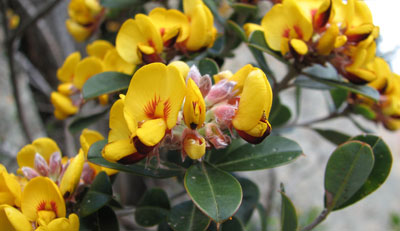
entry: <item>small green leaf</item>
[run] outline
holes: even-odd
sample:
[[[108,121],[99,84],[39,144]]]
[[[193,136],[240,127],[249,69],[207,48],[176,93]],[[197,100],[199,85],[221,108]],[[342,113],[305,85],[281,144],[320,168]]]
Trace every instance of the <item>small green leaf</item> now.
[[[368,106],[366,105],[354,105],[353,108],[354,113],[359,114],[361,115],[367,119],[373,120],[377,117],[376,113]]]
[[[325,174],[325,207],[329,210],[333,210],[338,209],[357,192],[366,181],[373,168],[374,162],[374,158],[371,147],[367,144],[359,141],[349,141],[337,148],[332,154],[327,163]]]
[[[107,114],[109,110],[107,108],[107,110],[87,116],[82,117],[78,117],[73,120],[69,126],[69,131],[73,134],[77,133],[88,127],[92,124],[96,122],[102,118]]]
[[[241,40],[247,42],[247,37],[244,30],[235,22],[231,20],[228,20],[227,23],[228,26],[238,35]]]
[[[281,104],[278,108],[278,110],[274,111],[271,110],[271,114],[268,120],[273,128],[275,127],[279,127],[287,123],[290,119],[292,115],[292,114],[289,108],[285,105]]]
[[[238,218],[234,217],[231,218],[222,224],[221,231],[244,231],[246,230],[243,224]]]
[[[309,78],[303,75],[298,75],[300,76],[297,76],[294,82],[295,85],[299,87],[312,89],[323,90],[330,90],[334,89],[333,87],[323,83],[317,81]]]
[[[192,201],[186,201],[173,207],[170,214],[168,218],[168,224],[176,231],[202,231],[206,230],[209,225],[211,220],[205,215],[194,205]]]
[[[186,173],[184,179],[184,184],[188,194],[199,209],[217,223],[221,223],[231,217],[238,209],[241,203],[243,194],[239,182],[232,176],[228,173],[216,168],[204,161],[189,168]]]
[[[320,135],[332,143],[336,145],[339,145],[349,140],[350,138],[350,136],[346,134],[330,129],[323,129],[313,128],[313,130],[317,132]]]
[[[143,160],[135,164],[129,165],[125,165],[117,163],[113,163],[109,162],[103,158],[101,153],[103,148],[107,144],[107,140],[103,140],[95,143],[90,147],[88,155],[88,160],[93,163],[102,166],[109,168],[115,169],[120,171],[127,172],[142,176],[148,176],[158,178],[167,178],[176,176],[183,175],[185,169],[181,167],[172,163],[161,160],[159,166],[157,166],[157,161],[154,157],[146,167],[146,159]]]
[[[153,188],[150,190],[148,190],[138,204],[138,207],[145,206],[151,206],[163,208],[169,210],[170,208],[170,203],[168,197],[168,196],[164,190],[160,188]]]
[[[362,186],[354,195],[337,209],[343,208],[350,205],[355,203],[373,192],[377,189],[384,183],[388,176],[390,172],[392,164],[392,157],[391,152],[389,148],[383,140],[379,137],[372,135],[360,135],[351,139],[356,140],[367,143],[371,146],[373,153],[375,161],[374,162],[373,168],[365,183]]]
[[[284,192],[281,192],[281,197],[282,201],[281,208],[281,223],[282,231],[296,231],[298,226],[298,220],[295,208],[292,202],[291,201]]]
[[[348,91],[343,89],[337,88],[336,89],[332,89],[330,92],[332,99],[336,109],[339,109],[342,104],[347,100],[348,95]]]
[[[143,0],[100,0],[100,4],[103,6],[113,8],[123,8],[128,7],[134,5],[143,3]]]
[[[140,225],[145,227],[149,227],[157,225],[166,220],[167,216],[169,215],[169,211],[163,208],[151,206],[141,206],[143,207],[138,207],[135,212],[135,221]]]
[[[84,217],[80,217],[80,231],[106,231],[115,230],[115,231],[119,230],[119,226],[117,218],[114,212],[110,207],[106,206],[94,213],[89,216]]]
[[[257,184],[246,178],[237,178],[239,182],[241,185],[243,193],[243,200],[239,209],[235,215],[235,217],[236,217],[242,221],[242,223],[246,225],[249,222],[254,210],[257,206],[260,195],[260,193]]]
[[[267,218],[266,211],[264,207],[261,203],[258,203],[256,208],[257,208],[258,213],[260,218],[261,227],[261,231],[266,231],[267,229]]]
[[[103,171],[99,173],[98,173],[96,177],[92,183],[90,187],[90,191],[94,191],[103,193],[108,195],[112,195],[112,185],[109,176]]]
[[[209,58],[205,58],[205,59],[200,60],[199,65],[199,70],[202,75],[208,74],[211,77],[219,72],[219,68],[216,62],[213,60]]]
[[[88,79],[84,85],[82,89],[82,93],[85,100],[97,97],[101,95],[120,91],[128,88],[130,81],[132,76],[125,74],[117,72],[102,72]]]
[[[235,150],[224,155],[224,158],[219,159],[215,166],[226,171],[247,171],[265,169],[280,166],[289,163],[293,161],[303,153],[299,145],[295,142],[286,138],[277,136],[272,136],[267,138],[260,144],[256,145],[246,144],[241,146]]]
[[[235,11],[241,14],[253,14],[253,15],[257,14],[258,10],[257,6],[255,5],[243,3],[235,3],[231,4],[231,6]]]
[[[266,42],[263,31],[260,31],[256,30],[250,35],[249,44],[248,43],[249,46],[258,50],[266,53],[283,62],[284,63],[289,63],[287,62],[289,61],[284,58],[282,56],[280,52],[277,52],[271,49]]]

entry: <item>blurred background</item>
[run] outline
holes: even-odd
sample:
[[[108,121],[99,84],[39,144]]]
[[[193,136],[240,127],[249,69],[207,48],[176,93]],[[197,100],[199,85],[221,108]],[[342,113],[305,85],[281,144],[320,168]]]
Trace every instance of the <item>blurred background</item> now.
[[[16,169],[15,156],[21,147],[38,137],[48,136],[56,140],[65,155],[74,155],[79,147],[79,133],[73,134],[67,129],[73,118],[58,122],[53,115],[53,108],[49,100],[50,92],[56,89],[58,82],[56,75],[57,68],[61,66],[66,56],[77,50],[84,54],[86,45],[97,38],[93,36],[89,41],[78,43],[74,41],[65,28],[68,0],[61,0],[45,16],[30,25],[14,42],[13,57],[14,72],[10,73],[8,36],[5,30],[0,31],[0,108],[0,161],[11,171]],[[304,225],[317,216],[323,207],[323,190],[324,167],[335,146],[323,139],[312,130],[297,128],[281,131],[282,135],[297,141],[303,149],[304,155],[292,164],[272,170],[266,170],[243,174],[257,182],[260,188],[262,201],[268,203],[273,212],[270,223],[278,229],[279,222],[280,200],[278,191],[280,182],[285,184],[286,192],[295,205]],[[400,191],[400,132],[389,132],[382,127],[361,118],[355,118],[378,135],[382,136],[391,148],[394,160],[391,174],[385,184],[374,193],[355,205],[333,213],[329,217],[317,230],[334,231],[338,230],[351,231],[400,230],[400,199],[397,195]],[[396,0],[367,0],[374,18],[374,24],[380,27],[380,38],[378,44],[379,54],[391,64],[393,72],[400,73],[400,30],[398,29],[400,20],[400,2]],[[116,187],[122,200],[134,206],[144,189],[156,186],[166,187],[170,197],[179,190],[173,189],[174,179],[158,180],[135,177],[131,175],[119,174]],[[313,90],[304,90],[301,100],[303,106],[299,122],[306,122],[323,117],[329,113],[329,93]],[[19,16],[21,25],[28,21],[53,0],[8,0],[8,9],[4,8],[6,0],[1,0],[2,26],[6,25],[4,16],[9,9]],[[222,70],[235,71],[247,63],[255,63],[247,47],[242,45],[235,52],[236,56],[224,63]],[[334,128],[350,135],[357,135],[362,132],[350,121],[341,118],[317,124],[316,127]],[[119,21],[110,19],[101,26],[102,37],[108,38],[113,42],[113,30],[118,29]],[[282,101],[295,111],[294,90],[284,91]],[[90,126],[106,135],[108,131],[108,122],[107,116]],[[285,67],[271,57],[267,57],[271,67],[282,77],[286,71]],[[85,115],[104,110],[93,104],[87,103],[80,114]],[[160,3],[149,0],[143,7],[149,10]],[[260,1],[264,14],[272,4],[267,1]],[[21,108],[22,115],[28,122],[22,125],[16,106]],[[125,216],[120,219],[128,223],[133,217]],[[128,10],[124,14],[128,17],[136,12]],[[258,230],[256,225],[247,230]],[[267,198],[273,197],[272,202]],[[256,215],[252,219],[258,219]]]

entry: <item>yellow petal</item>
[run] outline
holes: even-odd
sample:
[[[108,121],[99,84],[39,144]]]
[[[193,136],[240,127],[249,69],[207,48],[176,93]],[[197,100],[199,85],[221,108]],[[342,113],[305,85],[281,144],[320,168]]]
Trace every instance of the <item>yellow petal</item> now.
[[[105,159],[111,162],[117,162],[125,157],[136,154],[137,152],[135,148],[131,139],[121,139],[111,142],[110,142],[105,146],[103,150],[102,155]]]
[[[187,13],[185,9],[186,16],[190,17],[190,22],[189,29],[190,33],[188,38],[186,42],[186,49],[190,51],[196,51],[208,46],[209,44],[213,42],[214,37],[213,22],[213,18],[211,13],[209,9],[202,3],[196,5],[192,13]]]
[[[128,126],[125,120],[124,113],[124,102],[121,98],[115,102],[111,108],[110,113],[109,123],[110,131],[108,135],[108,142],[110,143],[119,140],[128,139],[132,138],[133,135]],[[135,122],[133,127],[133,132],[136,133],[136,122]]]
[[[233,75],[231,71],[227,70],[225,71],[219,72],[219,73],[214,75],[213,77],[215,84],[224,79],[228,79],[232,77]]]
[[[191,79],[189,79],[188,82],[187,86],[187,90],[183,111],[184,119],[186,126],[192,129],[194,129],[202,127],[205,120],[205,116],[206,112],[204,99],[198,87],[195,82]]]
[[[307,44],[304,43],[304,41],[297,39],[291,39],[290,42],[291,47],[295,50],[297,54],[303,55],[307,54],[308,50],[308,48]]]
[[[49,223],[47,227],[49,231],[79,231],[79,219],[77,215],[73,213],[71,214],[70,214],[68,219],[66,218],[61,218],[55,219]]]
[[[125,61],[125,60],[121,58],[116,49],[110,49],[106,54],[103,61],[104,65],[105,71],[115,71],[124,73],[130,75],[132,75],[133,71],[134,71],[135,65],[132,64]]]
[[[85,128],[82,132],[82,133],[80,136],[80,141],[81,147],[84,153],[85,159],[87,159],[87,155],[90,147],[92,144],[96,142],[104,139],[104,137],[98,132],[94,130],[86,129]]]
[[[58,92],[66,96],[73,94],[76,89],[72,83],[63,83],[59,85],[57,89]]]
[[[184,141],[183,148],[186,154],[192,159],[198,159],[202,157],[205,153],[206,149],[206,143],[204,138],[202,137],[201,136],[200,140],[190,139],[185,139]]]
[[[65,60],[63,64],[57,71],[57,76],[60,81],[64,83],[68,83],[72,82],[73,78],[74,78],[74,74],[76,66],[80,60],[81,58],[81,56],[79,52],[75,52],[71,54],[65,59]]]
[[[15,208],[8,205],[0,205],[0,222],[2,230],[7,231],[29,231],[33,230],[31,223],[28,220],[19,210]]]
[[[95,57],[89,56],[84,59],[77,64],[75,71],[75,76],[73,80],[73,84],[74,84],[76,88],[81,89],[86,81],[93,76],[99,73],[103,72],[103,65],[101,60]]]
[[[177,10],[173,9],[155,8],[149,14],[149,16],[156,26],[161,33],[164,42],[178,35],[177,42],[181,42],[187,39],[189,32],[189,22],[187,17],[181,12]]]
[[[64,200],[57,186],[53,181],[46,177],[36,177],[29,181],[25,187],[22,194],[21,207],[22,213],[31,221],[36,221],[39,211],[51,211],[55,213],[57,217],[65,217],[66,213],[66,209]]]
[[[139,122],[151,119],[162,118],[166,121],[167,128],[170,129],[175,126],[185,93],[185,84],[179,70],[173,66],[166,66],[161,63],[153,63],[143,67],[136,71],[130,83],[127,94],[125,98],[125,109]]]
[[[108,104],[109,100],[109,95],[107,94],[103,94],[98,97],[99,102],[102,106],[106,106]]]
[[[159,118],[161,119],[154,119],[148,120],[141,125],[142,126],[137,129],[137,136],[141,142],[145,145],[149,147],[152,147],[158,144],[162,139],[165,135],[166,128],[167,128],[166,124],[164,120],[164,119]]]
[[[35,154],[38,153],[47,161],[48,164],[51,155],[56,152],[60,152],[60,150],[58,146],[55,142],[55,141],[49,138],[43,137],[44,138],[39,138],[33,141],[32,144],[29,144],[25,146],[18,152],[17,156],[17,160],[19,167],[29,167],[34,168],[34,162]]]
[[[90,44],[87,45],[86,50],[88,55],[90,56],[94,56],[102,60],[107,52],[112,49],[114,49],[114,46],[109,42],[105,40],[96,40]]]
[[[83,26],[74,21],[70,19],[67,19],[66,22],[66,27],[68,31],[76,41],[81,42],[87,39],[92,33],[92,28]]]
[[[336,41],[339,34],[339,27],[335,24],[330,26],[319,40],[317,46],[317,52],[322,55],[328,55],[335,47]]]
[[[251,71],[255,70],[255,69],[251,64],[247,64],[236,72],[236,73],[229,78],[229,81],[234,81],[236,84],[234,88],[237,92],[236,95],[238,95],[242,92],[245,80]]]
[[[60,185],[60,190],[61,194],[68,197],[68,196],[73,194],[80,180],[81,175],[83,168],[85,157],[82,149],[80,149],[78,154],[71,162],[65,172],[61,180]]]
[[[91,11],[92,15],[97,15],[95,14],[101,13],[99,12],[103,9],[98,0],[86,0],[84,1],[87,8]]]
[[[59,93],[60,92],[52,92],[50,98],[51,102],[55,108],[55,110],[60,112],[63,114],[61,115],[69,116],[77,113],[78,109],[78,107],[73,104],[71,100],[71,99],[64,95]],[[56,117],[60,119],[63,117]]]
[[[341,35],[337,37],[335,41],[334,46],[336,48],[338,48],[344,45],[345,43],[346,45],[347,40],[347,36],[343,35]]]
[[[0,204],[7,204],[13,206],[15,206],[14,205],[19,207],[21,203],[21,186],[17,180],[5,171],[0,173]]]
[[[85,3],[85,0],[71,0],[68,6],[68,14],[72,19],[80,24],[84,24],[82,25],[88,24],[94,21],[94,19],[89,9]]]
[[[174,61],[170,63],[169,66],[173,66],[177,68],[180,72],[184,80],[187,76],[189,72],[190,68],[189,67],[185,62],[181,61]]]
[[[260,25],[252,23],[248,23],[244,24],[243,28],[245,31],[247,37],[250,37],[251,33],[255,31],[264,31],[264,28]]]

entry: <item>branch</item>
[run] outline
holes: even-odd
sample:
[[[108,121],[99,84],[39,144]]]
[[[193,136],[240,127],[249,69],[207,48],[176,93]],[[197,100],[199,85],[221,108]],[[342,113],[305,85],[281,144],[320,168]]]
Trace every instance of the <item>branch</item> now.
[[[298,75],[298,71],[293,67],[289,66],[288,68],[289,68],[288,72],[282,80],[282,81],[276,84],[273,89],[273,94],[274,96],[278,94],[279,94],[280,91],[288,87],[290,81]]]
[[[324,221],[330,212],[329,210],[325,208],[321,213],[311,224],[307,226],[300,230],[303,231],[309,231],[316,227],[318,225],[323,221]]]

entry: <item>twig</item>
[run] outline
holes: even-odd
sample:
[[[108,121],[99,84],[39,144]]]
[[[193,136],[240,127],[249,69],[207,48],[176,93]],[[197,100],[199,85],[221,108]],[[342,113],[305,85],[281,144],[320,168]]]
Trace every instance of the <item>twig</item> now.
[[[321,213],[311,224],[307,226],[300,230],[303,231],[309,231],[316,227],[318,225],[323,221],[324,221],[330,212],[329,210],[325,208]]]
[[[291,67],[290,66],[288,72],[285,76],[281,81],[274,86],[273,91],[273,95],[276,96],[280,93],[279,92],[287,87],[292,79],[297,76],[298,72],[295,68]]]
[[[340,117],[346,115],[343,113],[334,113],[330,114],[324,117],[307,122],[298,124],[291,125],[293,126],[306,127],[308,127],[313,124],[326,121],[332,119]]]

